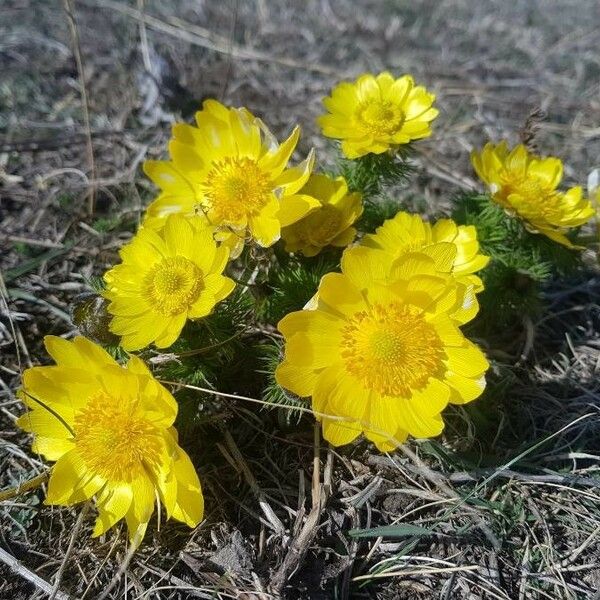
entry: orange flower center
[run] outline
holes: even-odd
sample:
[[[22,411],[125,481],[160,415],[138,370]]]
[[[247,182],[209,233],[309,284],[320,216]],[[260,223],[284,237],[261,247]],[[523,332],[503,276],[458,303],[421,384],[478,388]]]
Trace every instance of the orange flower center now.
[[[377,99],[364,101],[358,107],[356,114],[356,118],[359,124],[368,132],[376,136],[387,136],[397,132],[400,128],[404,121],[404,113],[399,106],[391,102]]]
[[[178,256],[164,259],[153,267],[144,277],[142,283],[142,295],[156,311],[165,316],[172,316],[183,312],[196,301],[203,288],[203,275],[199,267],[190,260],[183,257]]]
[[[269,177],[259,166],[255,160],[245,157],[228,157],[222,160],[214,162],[202,187],[202,191],[204,195],[203,207],[212,223],[245,227],[248,218],[258,214],[272,197],[273,186]]]
[[[433,326],[426,322],[422,310],[414,306],[398,302],[383,306],[379,304],[372,306],[370,312],[362,311],[353,315],[342,330],[342,350],[341,355],[348,371],[358,379],[368,388],[387,396],[409,398],[414,390],[422,389],[431,377],[442,376],[445,371],[443,361],[444,355],[443,344]]]
[[[102,391],[91,398],[84,408],[75,417],[74,428],[76,448],[90,471],[107,480],[117,482],[129,482],[146,473],[146,468],[155,469],[160,462],[160,456],[164,444],[161,432],[155,425],[138,414],[135,403],[122,398],[110,396]]]

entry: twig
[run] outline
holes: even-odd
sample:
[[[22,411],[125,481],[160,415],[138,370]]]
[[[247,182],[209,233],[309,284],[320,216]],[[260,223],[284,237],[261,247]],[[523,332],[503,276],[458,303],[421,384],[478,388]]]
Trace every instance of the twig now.
[[[79,37],[78,31],[73,9],[72,0],[63,0],[63,5],[67,18],[72,39],[73,51],[75,57],[80,83],[81,99],[86,137],[86,144],[90,174],[90,179],[95,181],[95,165],[90,122],[88,98]],[[92,185],[89,190],[88,197],[88,211],[90,215],[93,215],[95,207],[95,187]]]
[[[227,447],[233,458],[241,469],[245,479],[255,496],[267,520],[276,532],[283,535],[285,532],[285,528],[279,517],[277,517],[259,486],[252,472],[241,453],[229,431],[225,429],[224,436]]]
[[[80,598],[80,600],[84,600],[84,599],[90,591],[95,581],[106,564],[111,557],[113,553],[116,548],[119,541],[119,536],[115,534],[114,540],[108,552],[96,570],[94,574],[90,580],[86,588]]]
[[[476,565],[471,565],[469,566],[461,566],[451,567],[433,568],[401,570],[392,571],[380,573],[375,573],[354,577],[351,581],[361,581],[373,579],[400,576],[420,576],[444,573],[476,571],[480,568]]]
[[[551,474],[539,475],[523,473],[508,469],[482,469],[471,472],[457,472],[453,473],[449,476],[449,480],[454,483],[459,484],[473,482],[479,479],[485,478],[492,474],[497,478],[518,480],[526,482],[545,483],[557,483],[572,486],[579,485],[585,487],[595,488],[600,487],[600,479],[592,477],[580,476],[573,474],[562,475],[558,474]]]
[[[225,72],[223,79],[223,83],[219,97],[222,102],[225,99],[232,71],[233,63],[232,49],[233,45],[233,41],[235,38],[239,7],[239,0],[234,0],[234,6],[231,25],[230,33],[227,46],[228,50],[227,60]]]
[[[276,595],[280,595],[289,578],[299,566],[317,532],[320,519],[327,498],[325,486],[320,483],[320,424],[315,421],[314,428],[313,478],[312,493],[312,508],[305,521],[303,526],[298,535],[294,538],[282,563],[274,575],[271,582],[270,591]]]
[[[143,18],[139,20],[140,47],[145,70],[149,73],[152,73],[152,68],[147,37],[146,26]],[[144,16],[145,4],[145,0],[137,0],[137,8],[140,14]]]
[[[81,510],[75,523],[67,549],[59,568],[55,576],[55,580],[53,589],[48,600],[55,600],[59,591],[60,584],[65,568],[71,557],[76,539],[80,531],[86,516],[90,508],[91,504],[88,500],[84,505]]]
[[[1,548],[0,549],[0,561],[9,567],[9,569],[19,575],[32,584],[47,594],[53,594],[53,587],[46,581],[30,570],[10,554]],[[55,600],[69,600],[70,597],[66,594],[62,592],[57,592],[55,596]]]
[[[535,326],[531,318],[527,315],[523,317],[523,324],[525,328],[526,337],[524,346],[518,361],[514,366],[519,366],[526,362],[534,346],[535,336]]]
[[[98,596],[97,600],[105,600],[120,580],[122,576],[127,569],[132,559],[135,552],[139,545],[139,543],[131,543],[123,560],[117,572],[112,579],[109,584],[104,590],[100,596]]]
[[[2,502],[14,498],[39,487],[48,480],[51,471],[46,471],[32,478],[21,483],[17,486],[9,489],[0,491],[0,502]]]

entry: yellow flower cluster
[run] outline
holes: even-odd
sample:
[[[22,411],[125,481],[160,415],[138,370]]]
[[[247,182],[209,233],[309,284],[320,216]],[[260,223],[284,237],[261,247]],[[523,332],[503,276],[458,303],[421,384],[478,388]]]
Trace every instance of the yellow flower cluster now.
[[[361,194],[349,193],[345,180],[312,173],[314,162],[313,151],[299,166],[288,165],[300,135],[298,126],[281,145],[262,121],[244,108],[229,108],[214,100],[207,100],[196,114],[196,126],[176,123],[169,146],[170,160],[145,162],[144,171],[162,191],[147,209],[140,232],[120,252],[122,262],[104,275],[112,332],[121,337],[121,345],[127,350],[139,350],[152,343],[161,349],[172,345],[179,336],[187,320],[207,316],[217,303],[226,298],[234,288],[233,281],[222,274],[228,260],[237,258],[249,239],[261,247],[269,247],[283,237],[287,251],[313,256],[327,246],[344,246],[351,242],[356,232],[352,226],[362,212]]]
[[[448,404],[466,404],[483,394],[489,365],[481,349],[464,335],[460,328],[477,316],[483,283],[477,273],[487,265],[489,257],[481,253],[476,228],[446,218],[430,224],[418,215],[401,212],[349,248],[357,234],[356,223],[363,212],[363,199],[353,179],[314,173],[314,152],[296,165],[290,163],[300,137],[298,126],[281,144],[259,118],[244,108],[230,108],[209,99],[195,116],[195,125],[176,124],[173,128],[168,160],[146,161],[144,171],[161,190],[144,215],[141,229],[120,251],[121,261],[103,275],[111,328],[125,351],[170,347],[180,336],[188,320],[204,318],[234,291],[234,280],[226,275],[229,260],[237,258],[247,243],[266,249],[281,240],[285,251],[311,258],[328,247],[344,248],[340,272],[326,273],[305,309],[288,314],[277,325],[285,340],[285,356],[275,373],[278,384],[301,397],[309,397],[326,439],[335,446],[347,444],[362,434],[381,451],[391,451],[410,436],[424,438],[438,435],[444,427],[442,412]],[[34,435],[33,450],[53,462],[46,503],[66,505],[94,499],[99,512],[93,532],[97,537],[125,518],[133,546],[140,544],[156,505],[162,505],[167,515],[195,527],[203,517],[203,499],[200,481],[188,456],[179,445],[176,429],[177,402],[135,355],[123,367],[99,346],[79,336],[73,342],[50,336],[44,342],[56,365],[27,369],[19,395],[28,409],[17,424]],[[338,84],[323,102],[328,112],[318,119],[324,136],[340,140],[342,152],[349,160],[386,152],[393,159],[400,146],[431,135],[431,124],[438,114],[434,96],[407,75],[397,78],[385,72]],[[522,219],[528,231],[543,234],[564,246],[573,247],[566,234],[589,219],[595,212],[579,186],[559,192],[563,169],[560,159],[534,156],[522,144],[510,150],[505,142],[472,154],[473,167],[488,187],[493,201]],[[598,174],[590,178],[590,194],[599,201]]]
[[[565,235],[569,229],[586,223],[594,214],[594,210],[589,200],[584,199],[581,186],[576,186],[563,193],[557,189],[561,182],[563,173],[563,165],[560,159],[553,157],[543,158],[530,153],[524,145],[518,145],[510,151],[506,141],[496,145],[487,143],[481,152],[473,152],[471,158],[473,166],[479,177],[488,187],[493,199],[509,213],[521,218],[528,230],[534,233],[540,233],[565,246],[573,248],[573,244]]]
[[[275,372],[278,383],[301,397],[311,397],[314,414],[322,423],[324,438],[334,445],[348,444],[362,433],[382,451],[392,450],[410,435],[421,438],[438,435],[443,427],[441,412],[448,402],[460,404],[473,400],[483,392],[488,364],[480,349],[464,337],[459,327],[473,318],[478,310],[475,293],[483,288],[474,272],[485,266],[488,258],[480,254],[475,229],[456,226],[450,219],[431,226],[416,215],[400,213],[359,245],[348,249],[343,254],[340,273],[331,273],[323,277],[316,296],[303,311],[294,312],[283,318],[278,327],[285,338],[285,359]]]

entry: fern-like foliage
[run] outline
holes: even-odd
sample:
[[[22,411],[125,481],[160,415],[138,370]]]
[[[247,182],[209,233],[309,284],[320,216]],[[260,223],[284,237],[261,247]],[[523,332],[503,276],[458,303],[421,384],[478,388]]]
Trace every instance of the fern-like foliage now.
[[[265,384],[262,394],[262,399],[270,405],[270,408],[277,410],[277,418],[281,427],[288,427],[299,423],[303,413],[299,408],[307,408],[309,405],[306,400],[295,395],[279,386],[275,378],[275,371],[283,357],[283,347],[278,343],[274,342],[270,344],[266,344],[261,347],[261,359],[262,367],[261,372],[265,378]]]
[[[407,146],[395,154],[387,152],[380,154],[369,154],[355,160],[341,159],[339,165],[339,173],[346,179],[350,191],[357,191],[362,193],[364,198],[371,198],[379,194],[385,185],[398,185],[408,180],[414,169],[409,160],[411,147]]]
[[[480,321],[486,324],[485,330],[503,327],[521,321],[523,317],[537,315],[542,308],[540,286],[554,276],[562,276],[574,270],[579,262],[579,253],[550,240],[546,236],[528,231],[520,218],[509,215],[486,194],[464,193],[455,198],[455,209],[452,216],[458,224],[474,225],[477,230],[482,252],[492,257],[490,263],[480,274],[486,288],[479,297],[481,306]]]
[[[265,320],[274,325],[288,313],[302,309],[305,305],[316,292],[321,279],[325,274],[339,269],[340,251],[333,249],[314,258],[288,257],[282,258],[277,266],[270,270],[267,286],[267,295],[262,307],[262,315]]]

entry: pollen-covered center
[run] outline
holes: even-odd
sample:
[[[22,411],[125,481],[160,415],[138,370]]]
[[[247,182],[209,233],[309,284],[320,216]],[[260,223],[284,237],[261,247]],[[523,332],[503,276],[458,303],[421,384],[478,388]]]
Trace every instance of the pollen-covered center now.
[[[111,396],[103,392],[99,392],[90,399],[83,410],[75,415],[74,430],[76,447],[88,469],[103,478],[115,482],[129,482],[145,473],[147,469],[152,470],[160,463],[160,457],[163,446],[163,438],[160,430],[152,423],[139,414],[134,403],[126,399]]]
[[[377,99],[378,100],[368,100],[360,104],[357,110],[356,117],[360,125],[369,132],[375,135],[390,135],[396,132],[401,126],[404,120],[404,114],[399,106],[391,102]]]
[[[260,168],[256,161],[247,157],[228,157],[222,160],[214,162],[202,187],[204,198],[203,207],[210,219],[216,222],[233,225],[244,224],[248,218],[259,213],[271,198],[273,186],[268,174]]]
[[[511,208],[526,217],[550,218],[560,212],[561,195],[543,180],[530,174],[517,173],[507,170],[501,175],[501,194],[507,204],[507,208]],[[507,198],[512,194],[518,195],[521,200],[519,206],[513,206]]]
[[[307,232],[310,239],[318,244],[327,243],[337,236],[341,228],[343,216],[340,210],[329,204],[325,204],[320,209],[309,215],[307,222]]]
[[[183,257],[178,256],[166,258],[157,264],[147,273],[142,282],[142,294],[154,309],[165,316],[171,316],[183,312],[196,301],[203,288],[203,275],[199,267],[190,260]]]
[[[421,309],[411,305],[400,303],[395,303],[388,305],[373,305],[370,312],[361,311],[351,317],[342,332],[342,356],[347,370],[367,387],[383,395],[408,398],[414,390],[422,389],[431,377],[442,376],[445,370],[443,360],[445,355],[442,342],[432,325],[426,322]]]

